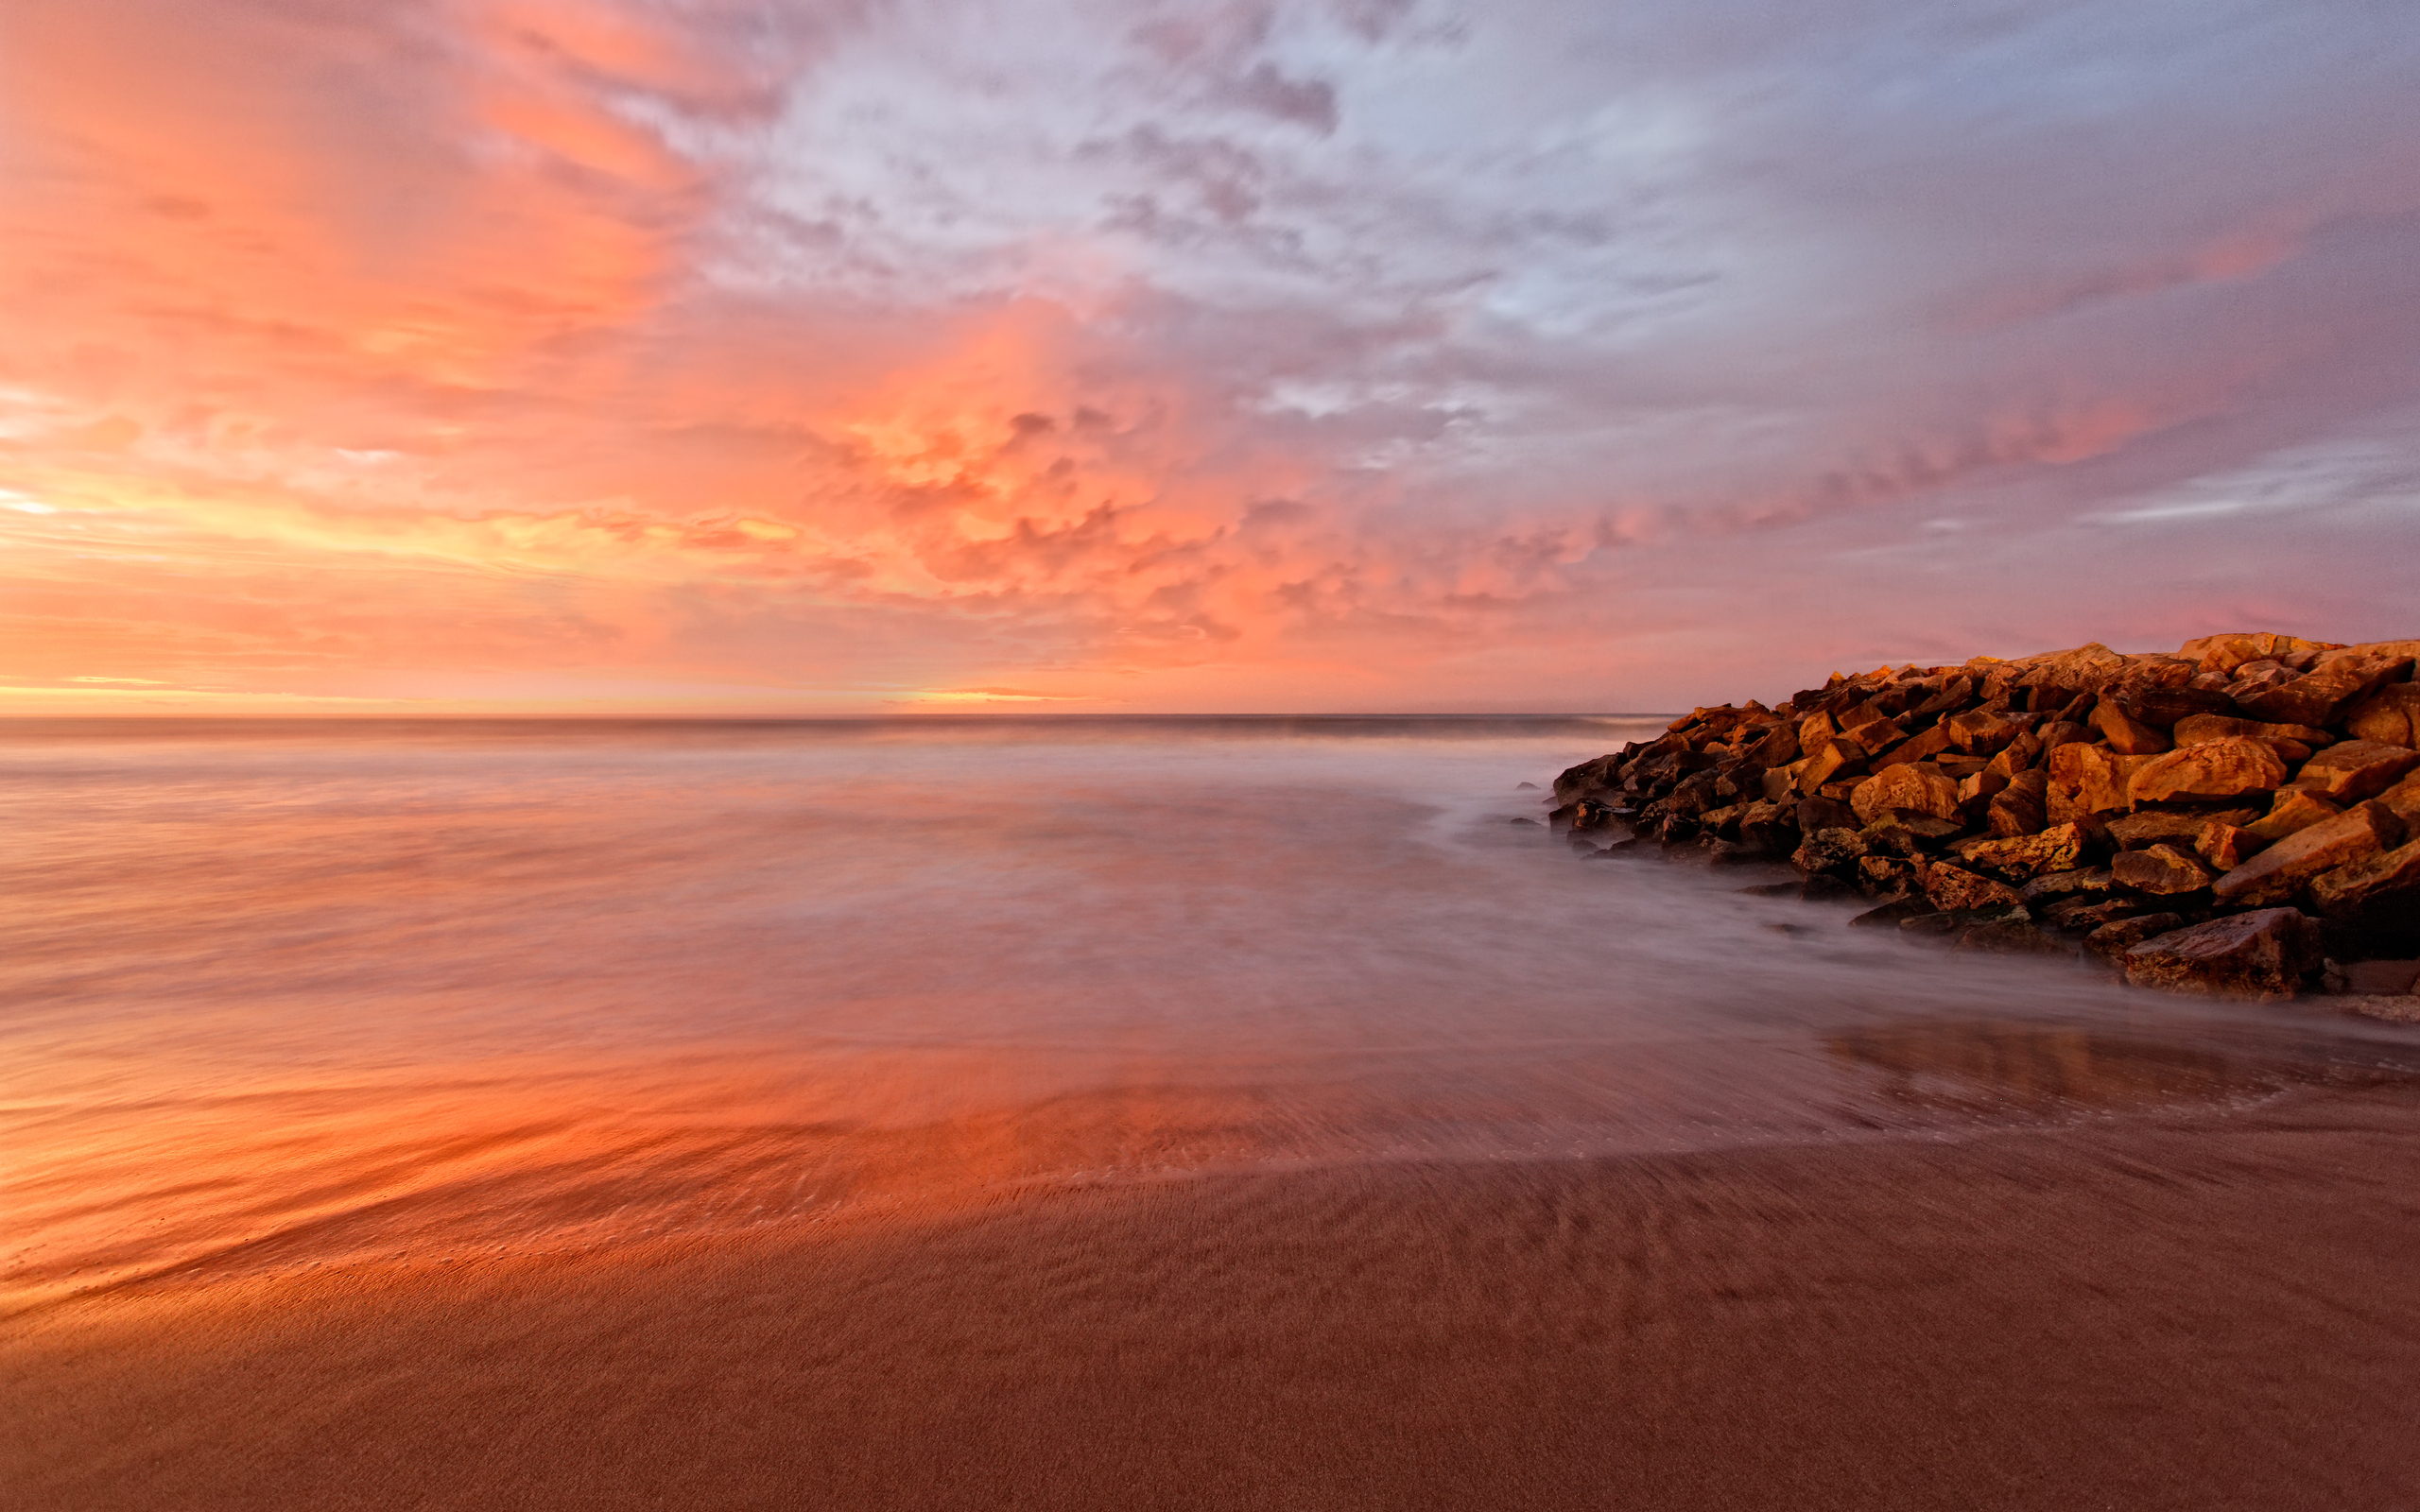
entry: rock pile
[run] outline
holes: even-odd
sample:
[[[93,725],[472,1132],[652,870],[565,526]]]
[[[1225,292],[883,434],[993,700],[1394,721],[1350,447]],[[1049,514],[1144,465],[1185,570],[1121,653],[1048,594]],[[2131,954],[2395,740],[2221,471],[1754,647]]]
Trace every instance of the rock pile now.
[[[2292,995],[2325,964],[2420,955],[2420,684],[2412,681],[2420,640],[2345,645],[2246,632],[2192,640],[2173,655],[2122,655],[2099,644],[2020,659],[1879,670],[1799,693],[1783,704],[1699,708],[1657,738],[1568,769],[1556,780],[1554,821],[1597,850],[1596,832],[1620,826],[1634,833],[1614,850],[1649,844],[1722,863],[1787,859],[1806,898],[1864,896],[1876,904],[1856,919],[1982,952],[2088,953],[2141,985],[2253,996]]]

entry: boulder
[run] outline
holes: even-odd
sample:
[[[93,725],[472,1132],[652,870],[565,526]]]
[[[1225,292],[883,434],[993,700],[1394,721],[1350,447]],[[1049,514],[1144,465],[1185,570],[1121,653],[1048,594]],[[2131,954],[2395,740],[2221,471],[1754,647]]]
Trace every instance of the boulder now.
[[[1960,799],[1958,785],[1929,764],[1919,763],[1891,765],[1856,785],[1849,802],[1860,822],[1869,824],[1898,811],[1910,811],[1946,819],[1957,815]]]
[[[2325,730],[2307,726],[2267,723],[2263,721],[2214,715],[2195,715],[2180,721],[2173,729],[2174,744],[2181,747],[2235,737],[2293,740],[2310,747],[2328,745],[2335,738]]]
[[[2095,900],[2081,898],[2061,899],[2043,910],[2044,917],[2061,928],[2090,933],[2109,923],[2135,918],[2154,909],[2155,905],[2140,898],[2129,896]],[[2175,923],[2166,927],[2174,927],[2184,921],[2179,915]]]
[[[2294,779],[2292,784],[2342,805],[2377,796],[2420,765],[2420,749],[2360,739],[2336,745],[2310,757]]]
[[[2046,747],[2038,734],[2031,730],[2021,733],[1991,760],[1984,770],[2011,779],[2037,765]]]
[[[2119,852],[2111,862],[2112,874],[2120,885],[2140,893],[2160,897],[2180,896],[2197,892],[2211,885],[2211,875],[2194,857],[2171,845],[2159,843],[2144,850]]]
[[[1876,759],[1874,765],[1877,771],[1893,765],[1931,760],[1951,748],[1948,732],[1937,725],[1902,741]]]
[[[1926,896],[1939,911],[1946,912],[2019,906],[2019,899],[2013,887],[1963,868],[1935,862],[1921,872],[1921,885]]]
[[[2343,711],[2366,698],[2393,678],[2409,675],[2411,662],[2348,655],[2325,661],[2305,675],[2255,693],[2236,696],[2238,703],[2250,713],[2266,720],[2319,726],[2333,724]]]
[[[2113,753],[2101,747],[2069,742],[2050,751],[2046,765],[2048,775],[2048,820],[2064,823],[2078,814],[2102,814],[2125,811],[2132,805],[2131,782],[2135,770],[2145,764],[2165,761],[2173,757],[2130,757]]]
[[[2028,834],[2041,831],[2048,823],[2046,799],[2048,773],[2037,768],[2014,774],[2008,787],[1990,798],[1987,810],[1987,825],[1993,835],[2006,837]]]
[[[1855,830],[1844,828],[1825,828],[1808,832],[1790,858],[1791,865],[1806,875],[1838,875],[1853,870],[1856,862],[1866,854],[1864,844]]]
[[[2389,684],[2350,710],[2345,722],[2351,733],[2360,739],[2399,746],[2420,747],[2420,683],[2397,682]]]
[[[2089,723],[2113,751],[2128,755],[2156,754],[2169,749],[2171,743],[2169,736],[2127,714],[2116,700],[2104,697],[2093,709]]]
[[[2166,754],[2151,757],[2131,777],[2128,793],[2135,803],[2198,799],[2221,799],[2273,790],[2286,782],[2289,774],[2285,763],[2265,743],[2246,737],[2231,737],[2182,747]]]
[[[2203,672],[2231,673],[2246,663],[2306,652],[2321,652],[2342,648],[2335,644],[2308,641],[2273,633],[2245,633],[2238,632],[2199,638],[2186,643],[2179,650],[2179,657],[2195,662]]]
[[[2022,917],[2010,917],[1975,923],[1960,934],[1953,949],[1959,952],[2004,954],[2032,954],[2070,956],[2074,949],[2030,919]]]
[[[1760,736],[1743,746],[1742,758],[1752,765],[1764,769],[1786,766],[1801,757],[1796,730],[1786,720],[1774,724]]]
[[[2222,873],[2242,865],[2268,843],[2251,831],[2221,819],[2214,818],[2205,822],[2194,837],[2193,849],[2205,864]]]
[[[1835,735],[1806,758],[1798,774],[1796,786],[1803,795],[1815,795],[1841,777],[1854,775],[1863,767],[1865,758],[1861,748],[1846,737]]]
[[[1967,868],[2013,883],[2024,883],[2043,872],[2067,872],[2078,867],[2088,847],[2088,836],[2081,827],[2070,822],[2032,835],[1969,840],[1953,845],[1952,850]]]
[[[2411,833],[2420,834],[2420,774],[2414,774],[2379,795],[2377,799],[2397,815]]]
[[[2260,816],[2260,809],[2232,808],[2215,811],[2146,810],[2111,819],[2107,826],[2110,835],[2123,849],[2138,849],[2157,843],[2191,844],[2211,820],[2219,820],[2234,826],[2248,823]]]
[[[1903,896],[1918,890],[1915,863],[1895,856],[1868,854],[1858,859],[1855,879],[1859,891],[1870,897]]]
[[[2113,874],[2105,867],[2041,872],[2020,888],[2020,898],[2029,907],[2062,899],[2098,900],[2106,897],[2115,885]]]
[[[1843,802],[1819,797],[1810,797],[1797,800],[1795,807],[1796,829],[1809,835],[1825,829],[1843,828],[1853,832],[1861,827],[1852,810]]]
[[[2323,820],[2336,816],[2342,811],[2339,806],[2319,799],[2303,789],[2290,787],[2279,790],[2268,815],[2244,826],[2247,831],[2265,844],[2273,843]]]
[[[2146,939],[2167,934],[2183,926],[2183,918],[2173,913],[2159,912],[2102,922],[2092,928],[2082,945],[2086,953],[2117,965],[2133,947]]]
[[[2221,905],[2253,906],[2283,902],[2321,874],[2360,861],[2401,842],[2402,825],[2392,811],[2377,803],[2367,802],[2280,839],[2217,880],[2212,890]]]
[[[2126,951],[2120,961],[2130,984],[2220,995],[2268,998],[2293,995],[2304,978],[2319,970],[2323,962],[2317,922],[2290,908],[2270,908],[2216,919],[2146,938]]]
[[[1968,754],[1988,756],[2000,750],[2025,731],[2024,725],[1989,709],[1976,709],[1945,717],[1939,728],[1945,730],[1951,745]]]
[[[2161,730],[2170,730],[2184,720],[2196,715],[2231,713],[2234,704],[2221,690],[2184,686],[2137,689],[2118,696],[2119,706],[2131,718]]]
[[[2310,897],[2318,911],[2333,918],[2352,918],[2391,895],[2408,893],[2420,888],[2420,839],[2390,850],[2386,850],[2319,875],[2309,885]]]

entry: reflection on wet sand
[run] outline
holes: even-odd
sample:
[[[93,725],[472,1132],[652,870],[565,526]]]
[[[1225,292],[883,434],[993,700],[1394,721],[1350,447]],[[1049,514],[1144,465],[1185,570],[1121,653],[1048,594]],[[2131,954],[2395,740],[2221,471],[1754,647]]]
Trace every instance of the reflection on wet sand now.
[[[1841,1031],[1824,1037],[1831,1055],[1878,1076],[1881,1094],[1899,1103],[1949,1108],[2038,1112],[2209,1101],[2272,1092],[2290,1084],[2322,1079],[2324,1067],[2281,1054],[2233,1054],[2204,1046],[2098,1030],[2008,1022],[1943,1020]]]

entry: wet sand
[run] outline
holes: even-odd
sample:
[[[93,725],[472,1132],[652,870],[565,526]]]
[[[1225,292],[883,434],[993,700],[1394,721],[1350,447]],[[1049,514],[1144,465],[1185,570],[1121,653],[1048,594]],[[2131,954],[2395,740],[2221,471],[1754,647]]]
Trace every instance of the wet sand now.
[[[2420,1505],[2420,1094],[2405,1082],[2295,1089],[2252,1107],[2174,1107],[2024,1127],[1596,1160],[1353,1165],[1030,1195],[951,1217],[786,1228],[590,1256],[361,1269],[207,1286],[147,1283],[0,1322],[0,1421],[9,1504],[18,1509],[1011,1507],[2394,1508]]]

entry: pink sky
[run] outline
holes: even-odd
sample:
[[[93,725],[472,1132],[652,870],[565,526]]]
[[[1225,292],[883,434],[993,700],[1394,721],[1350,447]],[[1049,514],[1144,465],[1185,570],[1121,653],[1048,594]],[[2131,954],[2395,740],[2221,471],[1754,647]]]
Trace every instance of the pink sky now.
[[[2253,627],[2348,640],[2420,635],[2420,25],[2411,7],[2349,0],[1602,5],[709,0],[10,0],[0,33],[0,712],[498,711],[841,713],[959,707],[1083,710],[1633,710],[1783,695],[1827,671],[2102,641],[2132,650]]]

